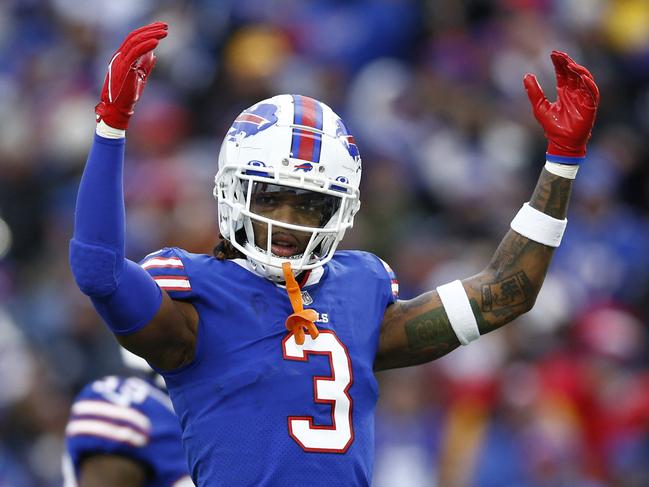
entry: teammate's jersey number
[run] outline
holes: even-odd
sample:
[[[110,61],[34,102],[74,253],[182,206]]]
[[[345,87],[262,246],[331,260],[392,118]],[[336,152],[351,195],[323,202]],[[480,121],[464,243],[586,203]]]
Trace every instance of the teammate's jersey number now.
[[[92,387],[93,391],[101,395],[109,401],[120,406],[128,407],[134,404],[140,404],[144,402],[149,395],[151,388],[146,382],[138,378],[132,377],[122,381],[118,378],[114,376],[110,376],[93,383]]]
[[[315,376],[313,381],[314,387],[314,399],[316,403],[327,404],[331,406],[331,426],[315,425],[313,416],[288,416],[288,428],[290,436],[306,451],[313,452],[323,452],[344,453],[351,444],[354,438],[352,419],[352,400],[348,393],[350,387],[353,381],[351,361],[346,348],[332,330],[321,330],[318,338],[314,340],[307,335],[303,346],[296,345],[294,335],[289,335],[282,343],[284,360],[308,361],[308,356],[312,354],[328,356],[332,374],[328,376]]]

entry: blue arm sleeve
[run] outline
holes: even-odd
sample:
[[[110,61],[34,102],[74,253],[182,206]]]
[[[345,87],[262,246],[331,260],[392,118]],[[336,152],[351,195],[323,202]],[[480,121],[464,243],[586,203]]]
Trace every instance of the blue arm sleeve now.
[[[125,216],[123,190],[123,179],[124,139],[109,139],[96,135],[82,177],[77,198],[74,234],[70,244],[70,266],[76,282],[82,292],[90,296],[96,309],[114,333],[119,334],[133,333],[150,321],[160,307],[162,296],[161,290],[147,272],[134,262],[125,259],[124,252]]]

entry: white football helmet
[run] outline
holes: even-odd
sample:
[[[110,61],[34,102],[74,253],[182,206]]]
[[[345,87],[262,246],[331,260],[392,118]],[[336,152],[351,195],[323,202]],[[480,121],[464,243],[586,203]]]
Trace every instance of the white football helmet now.
[[[142,372],[148,376],[152,377],[156,385],[162,389],[166,389],[166,385],[162,376],[156,373],[148,363],[146,360],[138,356],[121,346],[119,348],[123,364],[127,367],[136,371]]]
[[[284,281],[281,264],[289,260],[294,274],[321,266],[331,259],[346,230],[353,226],[353,219],[360,206],[361,159],[354,140],[340,118],[330,107],[312,98],[299,95],[279,95],[259,102],[241,113],[236,119],[225,137],[221,147],[218,163],[219,170],[215,178],[214,195],[218,202],[220,231],[223,237],[246,256],[254,271],[263,277],[280,282]],[[327,201],[328,209],[319,226],[308,226],[268,218],[251,211],[251,198],[256,187],[295,189],[299,193],[311,192],[320,193]],[[272,234],[283,229],[311,235],[304,253],[287,257],[278,256],[271,251]],[[264,247],[256,245],[253,223],[267,225],[267,237]]]
[[[123,364],[127,367],[136,370],[149,374],[150,373],[155,373],[146,360],[136,355],[120,345],[119,349]]]

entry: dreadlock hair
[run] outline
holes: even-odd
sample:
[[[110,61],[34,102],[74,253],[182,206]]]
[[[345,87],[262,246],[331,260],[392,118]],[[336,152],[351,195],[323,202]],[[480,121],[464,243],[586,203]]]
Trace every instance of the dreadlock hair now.
[[[223,238],[222,234],[219,233],[220,242],[214,247],[213,252],[214,257],[218,260],[226,260],[238,258],[245,258],[245,255],[233,246],[230,241]],[[241,229],[235,233],[235,237],[238,241],[242,241],[245,236],[245,229]]]

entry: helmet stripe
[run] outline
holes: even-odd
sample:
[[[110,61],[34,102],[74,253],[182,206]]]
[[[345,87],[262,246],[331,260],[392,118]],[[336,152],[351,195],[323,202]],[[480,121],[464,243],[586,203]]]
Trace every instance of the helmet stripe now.
[[[319,162],[321,149],[321,134],[297,128],[293,128],[291,151],[292,157],[313,162]],[[294,124],[313,128],[321,131],[323,126],[323,112],[321,104],[312,98],[299,95],[293,95],[294,103]]]

